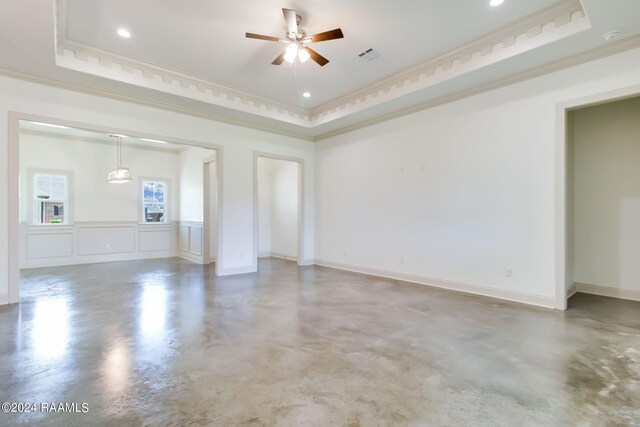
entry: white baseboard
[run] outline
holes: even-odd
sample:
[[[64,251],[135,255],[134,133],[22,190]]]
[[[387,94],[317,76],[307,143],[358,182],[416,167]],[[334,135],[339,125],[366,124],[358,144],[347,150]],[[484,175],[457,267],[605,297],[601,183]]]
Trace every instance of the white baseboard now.
[[[4,305],[8,304],[8,294],[0,294],[0,305]]]
[[[177,256],[179,257],[198,264],[204,264],[203,257],[200,255],[195,254],[183,250],[179,250]]]
[[[372,269],[364,267],[347,265],[324,260],[316,259],[315,264],[321,266],[386,278],[424,285],[465,293],[490,297],[515,302],[554,309],[555,307],[555,301],[553,297],[547,297],[530,294],[511,291],[485,286],[426,277]]]
[[[280,253],[274,252],[260,252],[258,256],[258,258],[276,258],[288,260],[297,261],[297,256],[293,255],[288,255]]]
[[[606,286],[581,283],[577,283],[574,285],[577,292],[622,299],[636,301],[640,301],[640,291],[630,290],[617,288]]]
[[[79,256],[64,258],[51,258],[28,260],[23,260],[20,268],[23,269],[64,266],[101,263],[123,261],[129,261],[151,259],[177,257],[176,251],[158,251],[156,252],[136,252],[113,254],[95,255]]]
[[[297,261],[297,256],[288,255],[274,252],[273,251],[270,255],[270,257],[275,258],[284,259],[286,260]]]
[[[250,265],[248,266],[234,267],[230,268],[222,269],[219,270],[219,276],[226,276],[240,274],[254,273],[258,271],[257,270],[256,266]]]
[[[567,290],[567,294],[566,298],[568,299],[572,297],[577,291],[576,285],[575,283],[568,289]]]

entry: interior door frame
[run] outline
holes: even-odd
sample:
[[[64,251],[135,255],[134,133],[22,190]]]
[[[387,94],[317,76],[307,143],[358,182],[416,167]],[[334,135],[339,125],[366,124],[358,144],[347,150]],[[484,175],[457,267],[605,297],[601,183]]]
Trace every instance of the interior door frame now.
[[[218,175],[217,152],[216,150],[216,154],[210,157],[203,159],[203,229],[202,243],[202,260],[204,265],[209,265],[212,261],[212,255],[214,255],[217,269],[217,261],[219,254],[218,246],[216,248],[216,253],[211,255],[211,213],[210,209],[211,203],[211,191],[212,189],[210,185],[211,181],[210,168],[213,163],[215,166],[216,175]],[[218,196],[220,191],[219,178],[220,177],[216,176],[215,186],[217,187],[216,194]],[[218,207],[216,215],[216,220],[220,212]],[[216,206],[219,206],[220,200],[217,200]],[[217,233],[220,233],[221,229],[217,229]],[[215,236],[219,241],[219,234]]]
[[[567,163],[569,159],[567,155],[568,147],[568,113],[573,110],[626,99],[640,95],[640,84],[628,87],[604,92],[563,102],[556,105],[555,168],[555,281],[555,300],[554,308],[558,310],[567,310],[567,299],[571,296],[569,292],[573,284],[573,279],[568,273],[568,226],[570,220],[568,216],[571,211],[568,207],[568,170]]]
[[[304,207],[305,203],[304,178],[305,174],[305,162],[303,158],[289,156],[257,151],[254,151],[253,168],[254,182],[253,203],[254,207],[253,212],[254,221],[253,234],[253,270],[257,271],[258,266],[259,244],[258,240],[259,236],[258,179],[258,158],[264,158],[294,162],[298,164],[298,212],[297,235],[297,262],[298,266],[306,265],[304,255],[304,246],[305,238],[304,234],[305,226],[305,211]]]
[[[223,250],[222,228],[223,224],[223,165],[224,161],[223,146],[218,144],[185,139],[164,135],[98,125],[93,123],[80,122],[58,118],[14,111],[9,111],[8,116],[8,147],[7,151],[8,163],[8,195],[7,232],[8,242],[19,242],[19,155],[20,121],[32,121],[88,130],[102,133],[121,134],[137,138],[143,138],[159,140],[181,145],[191,146],[214,150],[216,151],[218,187],[218,237],[215,271],[216,276],[221,275],[223,262],[222,258]],[[7,257],[8,299],[9,304],[20,302],[20,271],[19,244],[9,245]]]

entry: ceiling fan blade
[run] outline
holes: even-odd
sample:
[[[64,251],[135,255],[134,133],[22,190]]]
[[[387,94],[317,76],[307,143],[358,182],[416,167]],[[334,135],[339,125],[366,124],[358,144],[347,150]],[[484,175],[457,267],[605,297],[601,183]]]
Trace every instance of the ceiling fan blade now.
[[[292,33],[296,34],[298,33],[298,29],[296,13],[294,10],[282,8],[284,9],[282,9],[287,26],[288,33]]]
[[[251,33],[246,32],[246,38],[258,39],[263,40],[278,42],[282,40],[277,37],[263,35]]]
[[[305,46],[305,49],[309,52],[311,59],[312,59],[321,66],[325,66],[330,61],[310,48]]]
[[[286,51],[285,49],[273,62],[272,61],[272,65],[280,65],[283,63]]]
[[[341,29],[339,28],[336,29],[320,33],[307,37],[307,40],[310,40],[312,42],[319,42],[343,38],[344,36]]]

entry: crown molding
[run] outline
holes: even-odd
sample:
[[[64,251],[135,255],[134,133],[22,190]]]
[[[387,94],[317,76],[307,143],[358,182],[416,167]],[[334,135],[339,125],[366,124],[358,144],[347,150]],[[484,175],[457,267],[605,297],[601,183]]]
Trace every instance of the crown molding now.
[[[634,49],[640,48],[640,35],[636,35],[568,58],[507,77],[463,91],[452,94],[397,111],[379,116],[369,120],[365,120],[353,125],[343,127],[336,130],[316,135],[313,141],[317,142],[390,120],[422,111],[482,93],[497,89],[582,64]]]
[[[243,112],[257,115],[304,127],[310,127],[309,110],[281,103],[226,87],[172,70],[160,67],[68,41],[64,41],[58,44],[56,51],[56,65],[65,68],[167,93]]]
[[[164,110],[241,127],[295,138],[312,142],[317,142],[366,127],[435,107],[458,100],[541,76],[550,73],[633,49],[640,48],[640,35],[626,38],[560,61],[537,68],[464,91],[443,97],[401,110],[332,131],[312,136],[300,134],[252,124],[246,121],[234,120],[174,105],[127,95],[123,95],[53,79],[37,76],[16,70],[0,67],[0,76],[72,91]]]
[[[56,65],[69,69],[171,94],[221,107],[254,115],[309,129],[384,103],[498,62],[590,28],[590,24],[579,0],[567,0],[524,18],[510,25],[445,54],[310,110],[282,103],[227,87],[173,70],[118,55],[72,41],[67,39],[67,0],[56,0],[55,15]]]
[[[69,40],[67,36],[67,0],[55,0],[55,21],[56,65],[74,70],[169,93],[213,104],[286,122],[300,126],[309,127],[310,118],[308,109],[286,104],[228,87],[165,67],[158,66],[119,55]]]
[[[534,14],[452,51],[406,70],[354,92],[316,107],[311,112],[312,126],[317,126],[426,88],[512,57],[591,28],[591,24],[579,0],[568,0]]]
[[[52,87],[120,101],[132,103],[152,108],[160,109],[190,116],[250,129],[299,139],[307,141],[314,141],[314,137],[304,134],[280,129],[273,127],[257,125],[244,120],[238,120],[225,117],[216,114],[179,106],[172,104],[129,95],[120,94],[105,90],[97,89],[92,87],[40,76],[9,68],[0,67],[0,76],[11,78]]]

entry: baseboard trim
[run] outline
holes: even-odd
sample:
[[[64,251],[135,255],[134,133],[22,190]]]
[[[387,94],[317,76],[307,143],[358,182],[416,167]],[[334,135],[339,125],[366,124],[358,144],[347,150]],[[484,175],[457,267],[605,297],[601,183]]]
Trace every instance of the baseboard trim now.
[[[41,260],[24,260],[19,269],[26,269],[63,266],[90,264],[124,261],[129,261],[164,258],[169,258],[179,256],[175,251],[150,252],[134,252],[105,255],[96,255],[78,256],[63,258],[59,258],[52,262],[52,258],[48,258]]]
[[[0,305],[7,305],[9,300],[8,295],[9,294],[0,294]]]
[[[220,269],[219,274],[219,276],[227,276],[241,274],[255,273],[258,271],[257,270],[256,266],[250,265],[249,266],[235,267],[223,269]]]
[[[577,293],[577,290],[575,282],[568,290],[567,288],[567,294],[566,296],[567,300]]]
[[[292,261],[297,261],[297,256],[286,255],[284,254],[272,252],[270,255],[270,257],[275,258],[287,260]]]
[[[260,252],[258,256],[258,258],[276,258],[294,261],[297,261],[297,256],[293,255],[289,255],[273,252]]]
[[[432,278],[427,277],[372,269],[364,267],[348,265],[320,259],[315,259],[315,265],[321,266],[368,275],[435,287],[469,294],[478,295],[541,307],[551,309],[555,309],[555,302],[554,298],[505,290],[479,285]]]
[[[576,292],[596,295],[615,298],[636,301],[640,301],[640,291],[630,290],[617,288],[606,286],[582,283],[576,283],[575,286]]]
[[[203,257],[192,253],[187,251],[179,250],[177,256],[179,257],[198,264],[204,264]]]

